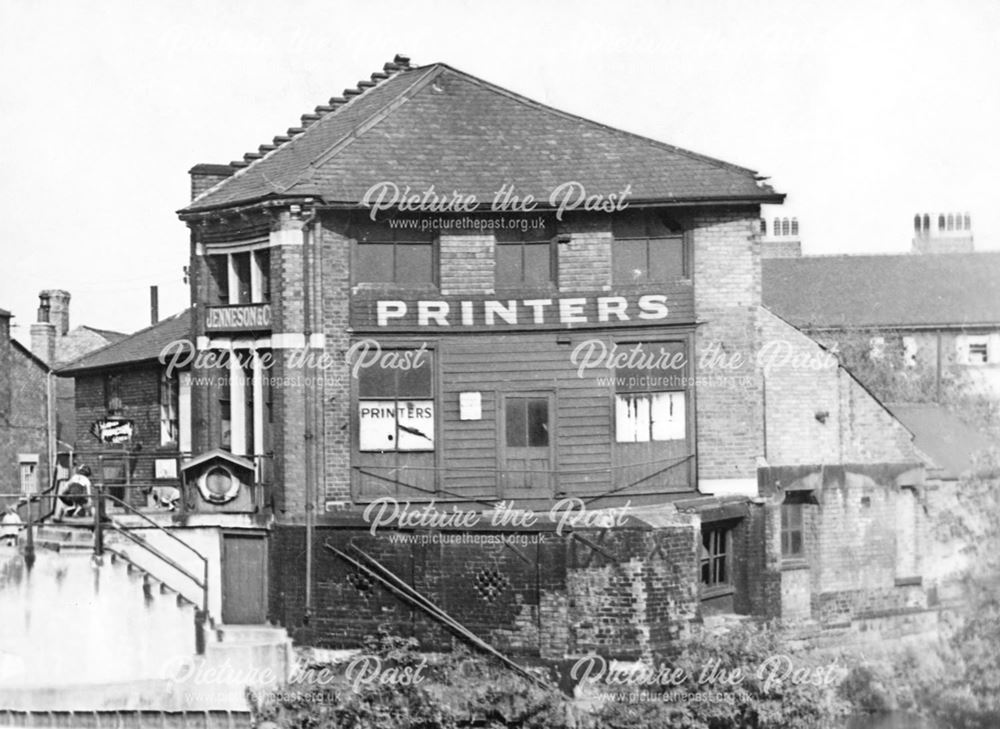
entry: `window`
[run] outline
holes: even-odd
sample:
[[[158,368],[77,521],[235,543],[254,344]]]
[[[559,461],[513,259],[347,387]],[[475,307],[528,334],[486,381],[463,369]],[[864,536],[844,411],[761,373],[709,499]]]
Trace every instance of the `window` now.
[[[18,454],[19,474],[20,485],[22,494],[31,494],[38,493],[39,489],[38,478],[38,468],[39,456],[36,454]]]
[[[787,236],[791,234],[790,222],[788,218],[782,219],[782,235]]]
[[[654,441],[683,440],[686,436],[686,395],[681,387],[686,369],[649,368],[650,364],[682,361],[685,350],[683,343],[674,342],[640,344],[636,350],[638,356],[629,356],[638,366],[616,368],[615,373],[615,405],[616,443],[637,443]],[[638,346],[622,344],[623,348],[632,349]]]
[[[903,348],[903,358],[904,366],[908,368],[913,368],[917,366],[917,361],[918,345],[915,337],[911,336],[903,336],[902,340]]]
[[[914,216],[914,231],[918,233],[921,229],[921,218],[919,214]]]
[[[885,358],[886,346],[886,342],[884,336],[874,336],[869,339],[869,358],[874,361],[880,361]]]
[[[208,268],[215,292],[218,304],[223,305],[229,305],[229,263],[227,255],[212,255],[208,257]]]
[[[252,302],[251,261],[251,252],[230,254],[230,296],[235,290],[236,296],[235,302],[231,299],[230,303],[237,304],[247,304]]]
[[[799,234],[799,225],[796,217],[791,220],[791,235],[796,236]]]
[[[989,342],[987,336],[968,336],[966,340],[967,346],[967,360],[968,364],[976,365],[987,364],[989,361]]]
[[[964,213],[964,230],[971,230],[971,217],[969,213]]]
[[[116,416],[121,414],[123,410],[121,395],[121,374],[110,374],[105,376],[105,409],[108,416]]]
[[[396,356],[383,357],[376,365],[361,369],[358,374],[359,416],[359,450],[363,452],[434,451],[434,411],[431,357],[426,350],[388,350],[385,354],[392,353]],[[388,362],[395,362],[397,366],[389,366]]]
[[[946,227],[945,218],[944,214],[939,214],[938,219],[938,231],[944,231]]]
[[[923,231],[928,232],[930,231],[930,218],[928,214],[923,214]]]
[[[614,238],[612,254],[613,282],[617,284],[660,282],[687,276],[687,259],[685,239],[677,223],[665,221],[656,215],[637,213],[614,219],[613,228]]]
[[[704,588],[716,588],[727,587],[731,585],[731,557],[732,530],[726,527],[711,525],[705,525],[702,529],[701,568],[701,582]]]
[[[270,273],[270,249],[264,248],[254,252],[255,275],[258,283],[257,287],[258,291],[254,297],[254,301],[265,302],[270,302],[271,298]]]
[[[221,449],[232,450],[232,411],[229,361],[230,355],[224,351],[220,357],[220,363],[218,371],[219,379],[220,440]]]
[[[417,226],[418,219],[399,218],[394,220],[395,226],[369,221],[352,226],[352,236],[356,239],[352,283],[388,283],[418,285],[435,283],[433,233],[421,231]],[[415,227],[404,227],[405,222],[413,223]]]
[[[506,443],[508,447],[549,447],[548,410],[548,398],[510,397],[506,401]]]
[[[783,558],[800,558],[804,556],[803,522],[803,502],[789,502],[786,497],[786,502],[781,505],[781,553]]]
[[[683,392],[658,392],[654,393],[626,394],[616,394],[616,442],[641,442],[675,440],[682,440],[685,436],[685,400]]]
[[[547,225],[535,227],[530,219],[510,219],[523,221],[524,229],[508,229],[498,230],[496,234],[495,259],[495,280],[498,287],[544,286],[555,281],[554,272],[556,268],[554,264],[555,250],[551,236],[552,228]]]
[[[179,440],[179,383],[177,378],[169,376],[165,370],[161,375],[159,396],[160,408],[160,445],[178,444]]]
[[[270,249],[264,248],[253,251],[208,256],[208,267],[215,294],[215,300],[221,305],[229,305],[259,303],[266,303],[270,301]]]
[[[765,218],[760,218],[760,234],[766,236],[767,234],[767,222]]]

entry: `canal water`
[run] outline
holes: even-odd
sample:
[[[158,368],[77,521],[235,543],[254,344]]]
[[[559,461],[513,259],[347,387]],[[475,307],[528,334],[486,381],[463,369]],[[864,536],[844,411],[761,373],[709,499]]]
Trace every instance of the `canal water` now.
[[[845,729],[940,729],[939,725],[929,720],[919,716],[903,712],[891,712],[880,714],[851,717],[845,725]]]

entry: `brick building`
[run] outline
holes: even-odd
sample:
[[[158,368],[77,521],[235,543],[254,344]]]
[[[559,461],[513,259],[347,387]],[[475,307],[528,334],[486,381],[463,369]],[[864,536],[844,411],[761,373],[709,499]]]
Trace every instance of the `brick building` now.
[[[190,373],[187,369],[167,366],[160,358],[165,350],[182,358],[189,350],[190,314],[187,310],[77,359],[58,370],[59,377],[72,379],[75,393],[74,438],[77,462],[89,464],[97,481],[110,487],[112,494],[140,508],[157,505],[155,496],[180,486],[180,459],[191,456]]]
[[[37,319],[30,327],[31,351],[51,368],[55,370],[88,353],[124,338],[126,334],[84,325],[70,327],[70,292],[58,288],[40,291]],[[74,422],[74,395],[72,379],[58,378],[56,382],[56,403],[55,436],[61,453],[72,451]]]
[[[301,117],[301,123],[230,165],[200,164],[191,169],[192,202],[178,213],[191,230],[192,341],[191,376],[192,460],[185,468],[198,518],[238,541],[230,569],[244,578],[222,602],[239,602],[250,619],[275,621],[320,644],[352,644],[382,621],[436,643],[446,635],[378,585],[369,572],[323,548],[360,548],[487,638],[508,649],[554,657],[600,648],[618,654],[643,653],[669,642],[692,619],[712,611],[843,622],[876,610],[926,608],[916,563],[917,513],[897,531],[890,516],[911,510],[923,463],[906,430],[814,341],[761,307],[760,205],[783,200],[752,171],[557,111],[440,63],[415,68],[399,56],[384,69]],[[440,514],[476,514],[471,525],[388,521],[382,532],[371,532],[373,514],[403,505]],[[595,517],[568,527],[545,514],[566,499]],[[512,503],[534,519],[498,519]]]
[[[916,399],[940,398],[942,387],[952,383],[969,392],[1000,399],[1000,286],[1000,252],[942,252],[932,255],[820,256],[764,260],[764,304],[784,319],[826,343],[844,346],[860,338],[864,357],[898,374],[897,384],[913,380]]]
[[[50,438],[55,415],[52,378],[50,368],[29,350],[10,336],[10,313],[0,308],[0,508],[20,502],[20,495],[34,493],[44,488],[49,481],[51,469],[51,456],[54,445]]]

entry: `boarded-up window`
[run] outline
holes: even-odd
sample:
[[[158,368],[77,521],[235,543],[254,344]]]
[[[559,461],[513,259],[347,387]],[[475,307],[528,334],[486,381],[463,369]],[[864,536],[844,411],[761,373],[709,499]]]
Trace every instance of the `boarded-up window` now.
[[[391,356],[369,367],[362,368],[358,373],[359,415],[359,450],[365,452],[410,451],[433,451],[435,426],[431,356],[425,351],[412,351],[395,350]]]
[[[682,440],[686,438],[686,395],[683,387],[687,370],[685,345],[679,342],[620,344],[626,355],[621,366],[615,369],[615,405],[616,441],[620,443],[637,443],[655,441]]]
[[[683,392],[661,392],[640,394],[617,394],[615,398],[616,410],[616,441],[622,443],[673,440],[683,440],[686,434],[685,415],[685,397]]]

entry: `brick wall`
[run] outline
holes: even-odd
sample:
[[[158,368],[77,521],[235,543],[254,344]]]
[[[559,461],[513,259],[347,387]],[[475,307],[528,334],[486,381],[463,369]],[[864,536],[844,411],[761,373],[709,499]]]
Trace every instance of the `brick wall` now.
[[[324,371],[322,452],[323,456],[322,468],[325,499],[344,503],[350,501],[350,407],[350,374],[347,367],[346,353],[350,344],[349,319],[350,283],[350,240],[347,235],[346,221],[331,216],[322,218],[322,228],[318,234],[320,242],[323,329],[326,345],[325,354],[331,358],[331,366]]]
[[[494,289],[494,258],[495,240],[493,234],[474,236],[441,235],[439,239],[440,289],[443,295],[456,294],[491,293]]]
[[[304,621],[304,579],[305,529],[298,526],[277,527],[272,539],[271,617],[290,629],[299,640],[326,646],[354,646],[386,625],[399,634],[416,636],[428,648],[451,646],[451,634],[322,547],[325,541],[343,549],[351,542],[373,556],[464,625],[502,651],[554,659],[590,651],[631,658],[666,645],[682,633],[697,611],[697,527],[692,520],[679,517],[676,525],[657,528],[580,532],[600,546],[600,552],[570,537],[547,532],[504,533],[514,547],[465,543],[392,544],[387,531],[374,536],[362,528],[318,528],[315,534],[314,613],[307,625]],[[448,533],[458,538],[484,533]],[[431,531],[416,531],[411,534],[430,537]]]
[[[919,469],[906,464],[889,465],[808,466],[761,469],[761,491],[766,500],[764,507],[766,551],[761,578],[766,586],[778,584],[778,592],[765,596],[762,613],[788,620],[814,619],[826,624],[840,624],[869,615],[898,613],[927,607],[927,595],[920,582],[920,552],[924,549],[920,535],[925,532],[923,510],[914,508]],[[803,505],[804,551],[801,559],[783,559],[781,553],[781,504],[787,493],[798,488],[811,491],[817,503]]]
[[[738,387],[702,387],[697,391],[697,412],[699,479],[746,479],[755,477],[756,457],[763,455],[763,411],[760,379],[754,371],[754,358],[758,345],[758,312],[761,299],[759,212],[754,209],[721,214],[697,216],[692,222],[693,267],[696,316],[700,324],[697,330],[695,360],[699,376],[724,375],[749,378],[749,384]],[[709,365],[702,357],[711,346],[724,357],[742,356],[741,366],[730,370]]]
[[[129,476],[131,483],[147,488],[152,485],[154,462],[157,453],[173,456],[177,450],[177,444],[161,446],[159,391],[161,371],[157,365],[114,371],[121,378],[119,387],[122,409],[112,417],[134,421],[134,435],[128,450],[134,455]],[[75,459],[77,464],[85,463],[91,467],[93,483],[106,479],[109,485],[115,485],[125,477],[123,462],[118,456],[126,451],[120,446],[101,444],[90,431],[91,425],[96,421],[109,417],[105,399],[105,379],[107,372],[76,377],[75,441],[76,445]],[[128,502],[137,506],[147,506],[146,495],[139,489],[128,490]],[[99,466],[98,455],[103,453],[108,472],[104,474]]]
[[[0,493],[19,493],[21,489],[18,453],[38,455],[37,477],[40,490],[46,488],[50,480],[48,429],[49,422],[47,384],[47,374],[40,365],[14,346],[10,340],[6,317],[0,317]]]
[[[762,347],[761,365],[765,389],[766,415],[765,454],[769,465],[860,463],[894,463],[920,461],[919,456],[912,444],[912,435],[828,353],[814,341],[766,310],[761,309]]]
[[[578,215],[567,217],[559,227],[560,235],[567,236],[558,243],[558,283],[561,291],[587,290],[609,290],[611,282],[611,247],[613,239],[610,222],[607,216],[586,216]]]

